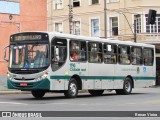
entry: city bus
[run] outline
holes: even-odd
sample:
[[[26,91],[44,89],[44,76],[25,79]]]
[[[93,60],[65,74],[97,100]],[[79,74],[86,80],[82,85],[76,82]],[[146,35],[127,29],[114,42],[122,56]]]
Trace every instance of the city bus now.
[[[103,94],[104,90],[114,90],[118,94],[128,95],[131,94],[133,88],[144,87],[148,87],[154,85],[156,76],[155,46],[147,44],[141,43],[136,43],[129,41],[122,41],[114,39],[107,39],[92,37],[79,36],[67,34],[52,32],[35,32],[23,32],[14,34],[10,36],[10,45],[4,48],[4,58],[8,63],[8,70],[7,85],[9,89],[17,89],[23,91],[30,91],[34,98],[42,98],[46,92],[57,92],[64,93],[65,96],[69,98],[75,98],[78,94],[78,90],[87,90],[90,94],[95,96],[99,96]],[[6,54],[7,54],[6,50],[10,51],[7,57]]]

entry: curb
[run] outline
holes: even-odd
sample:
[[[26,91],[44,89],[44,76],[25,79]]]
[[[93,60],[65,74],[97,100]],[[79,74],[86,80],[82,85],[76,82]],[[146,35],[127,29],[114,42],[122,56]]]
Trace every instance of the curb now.
[[[160,88],[160,85],[153,85],[155,86],[151,86],[150,88]]]
[[[0,95],[11,94],[30,94],[30,92],[26,91],[13,91],[7,90],[9,91],[6,90],[4,91],[0,91]]]

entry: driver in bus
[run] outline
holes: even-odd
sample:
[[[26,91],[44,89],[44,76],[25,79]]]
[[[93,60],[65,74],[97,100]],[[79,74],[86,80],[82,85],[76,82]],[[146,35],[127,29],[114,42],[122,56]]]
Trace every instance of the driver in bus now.
[[[25,60],[24,68],[29,68],[30,64],[28,60]]]

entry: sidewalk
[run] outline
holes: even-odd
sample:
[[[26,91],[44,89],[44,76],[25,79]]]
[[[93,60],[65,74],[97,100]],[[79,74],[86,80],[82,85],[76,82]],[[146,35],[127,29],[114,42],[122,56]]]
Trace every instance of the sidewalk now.
[[[11,94],[30,94],[32,92],[26,91],[14,90],[1,90],[0,93],[0,95]]]
[[[153,85],[155,86],[151,86],[150,88],[160,88],[160,85]]]
[[[0,73],[0,91],[4,91],[8,90],[7,87],[7,76],[5,75],[1,75]]]
[[[7,76],[3,75],[0,74],[0,95],[9,94],[22,94],[31,93],[27,91],[13,90],[9,90],[7,87]]]

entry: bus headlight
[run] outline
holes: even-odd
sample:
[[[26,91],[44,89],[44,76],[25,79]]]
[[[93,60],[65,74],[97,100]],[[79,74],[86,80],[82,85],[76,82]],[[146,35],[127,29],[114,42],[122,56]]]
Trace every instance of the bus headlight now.
[[[13,76],[8,73],[7,75],[8,79],[12,80],[13,78]]]
[[[46,73],[42,75],[41,78],[44,79],[47,77],[48,73]]]
[[[45,73],[35,80],[39,81],[43,79],[47,78],[48,72]]]

